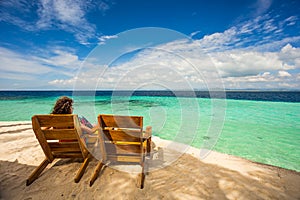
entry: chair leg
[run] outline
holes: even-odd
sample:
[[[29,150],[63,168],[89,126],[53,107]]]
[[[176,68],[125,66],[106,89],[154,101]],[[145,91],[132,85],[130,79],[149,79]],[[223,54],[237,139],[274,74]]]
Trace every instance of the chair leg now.
[[[84,159],[84,161],[76,175],[75,180],[74,178],[75,183],[78,183],[83,175],[90,160],[90,156],[88,156],[88,157]]]
[[[44,159],[40,165],[34,170],[30,176],[26,181],[26,186],[28,186],[35,181],[42,172],[47,166],[50,163],[48,159],[46,159],[48,158]]]
[[[103,162],[101,161],[99,161],[97,165],[90,181],[90,186],[92,186],[96,179],[97,179],[98,175],[101,170],[103,166]]]
[[[151,141],[152,143],[151,137],[147,139],[147,152],[148,156],[150,156],[152,149],[151,150],[152,146],[151,148]]]
[[[142,164],[141,180],[140,185],[140,189],[143,189],[144,188],[145,174],[146,176],[145,171],[145,166],[144,165],[146,164]]]

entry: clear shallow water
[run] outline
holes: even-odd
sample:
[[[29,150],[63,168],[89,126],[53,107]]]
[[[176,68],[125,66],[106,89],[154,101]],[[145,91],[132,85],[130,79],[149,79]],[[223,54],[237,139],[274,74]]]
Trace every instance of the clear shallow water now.
[[[213,150],[246,158],[255,161],[300,171],[300,104],[297,100],[300,94],[290,94],[280,93],[281,97],[289,96],[288,99],[296,99],[296,102],[290,102],[278,101],[278,93],[273,94],[274,97],[272,102],[272,94],[259,94],[268,97],[268,101],[264,101],[258,97],[257,100],[245,100],[247,96],[253,99],[257,93],[234,93],[235,96],[244,100],[199,98],[191,97],[175,97],[171,95],[157,96],[159,95],[112,96],[108,93],[102,93],[102,95],[96,96],[73,96],[75,101],[74,108],[74,113],[86,116],[91,122],[96,123],[96,118],[99,113],[108,113],[130,115],[140,115],[144,116],[144,126],[151,125],[153,128],[153,134],[167,140],[172,140],[184,143],[200,148],[209,148]],[[29,121],[34,114],[41,114],[50,113],[55,102],[58,97],[64,95],[72,96],[72,92],[39,92],[23,93],[17,92],[13,93],[5,92],[0,93],[0,108],[1,110],[0,121]]]

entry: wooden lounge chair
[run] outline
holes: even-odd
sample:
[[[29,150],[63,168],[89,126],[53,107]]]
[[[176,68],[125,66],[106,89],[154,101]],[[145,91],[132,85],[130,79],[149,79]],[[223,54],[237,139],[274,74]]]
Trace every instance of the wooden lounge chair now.
[[[142,168],[141,173],[140,188],[142,189],[144,186],[144,181],[146,173],[147,167],[146,156],[150,155],[151,145],[151,128],[147,126],[146,132],[143,132],[143,117],[139,116],[128,116],[106,115],[99,115],[98,120],[100,127],[99,140],[103,159],[99,161],[97,165],[90,181],[90,187],[95,182],[102,167],[110,162],[116,162],[114,163],[124,162],[127,164],[139,164]]]
[[[27,186],[31,184],[53,160],[57,158],[83,158],[84,160],[74,180],[77,184],[79,182],[89,162],[90,155],[81,140],[80,141],[81,130],[77,115],[70,114],[58,115],[50,114],[48,115],[36,115],[32,117],[32,126],[37,139],[39,142],[43,150],[46,157],[39,166],[35,169],[27,180],[26,183]]]

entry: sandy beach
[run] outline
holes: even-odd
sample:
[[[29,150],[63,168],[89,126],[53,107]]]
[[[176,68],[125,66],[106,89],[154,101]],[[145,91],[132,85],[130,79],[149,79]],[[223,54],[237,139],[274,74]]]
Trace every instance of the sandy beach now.
[[[199,159],[199,150],[191,147],[183,154],[176,152],[168,147],[168,142],[154,137],[153,140],[156,145],[157,154],[154,155],[149,174],[146,177],[144,189],[138,189],[137,184],[137,174],[115,169],[107,166],[91,188],[88,184],[98,160],[92,160],[79,183],[74,183],[73,179],[80,166],[79,160],[58,160],[50,165],[30,187],[25,185],[26,179],[45,157],[31,127],[31,122],[0,122],[0,199],[11,200],[24,199],[28,200],[33,199],[300,199],[300,173],[293,171],[252,162],[241,158],[215,152],[211,152],[205,159]]]

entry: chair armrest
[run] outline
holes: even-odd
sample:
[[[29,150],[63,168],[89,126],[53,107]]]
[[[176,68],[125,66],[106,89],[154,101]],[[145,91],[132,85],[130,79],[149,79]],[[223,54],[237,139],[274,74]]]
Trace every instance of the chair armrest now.
[[[145,131],[143,131],[143,138],[146,139],[153,137],[152,136],[152,127],[151,126],[147,126]]]
[[[98,137],[98,135],[100,131],[99,130],[98,128],[96,131],[91,134],[86,134],[82,135],[82,138],[84,138],[86,144],[93,144],[97,142],[98,140],[99,135]]]

